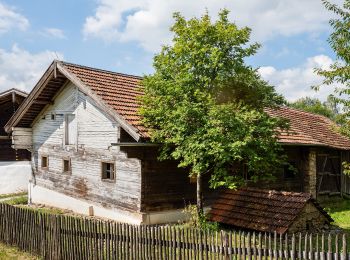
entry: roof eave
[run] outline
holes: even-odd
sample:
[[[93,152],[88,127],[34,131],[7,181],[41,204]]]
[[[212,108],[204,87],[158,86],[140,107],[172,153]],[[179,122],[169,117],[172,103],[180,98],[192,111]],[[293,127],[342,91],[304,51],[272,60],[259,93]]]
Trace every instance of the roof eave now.
[[[4,128],[7,133],[11,133],[12,132],[12,128],[20,121],[22,117],[29,108],[35,99],[40,93],[42,88],[48,80],[52,77],[54,73],[53,73],[56,68],[57,61],[55,60],[54,60],[40,79],[37,83],[33,89],[21,105],[8,121],[4,127]]]
[[[306,143],[302,143],[294,142],[296,143],[288,142],[279,142],[281,145],[286,146],[300,146],[317,147],[323,147],[335,149],[342,150],[350,150],[350,148],[346,147],[345,148],[343,147],[333,146],[325,144],[314,144]]]

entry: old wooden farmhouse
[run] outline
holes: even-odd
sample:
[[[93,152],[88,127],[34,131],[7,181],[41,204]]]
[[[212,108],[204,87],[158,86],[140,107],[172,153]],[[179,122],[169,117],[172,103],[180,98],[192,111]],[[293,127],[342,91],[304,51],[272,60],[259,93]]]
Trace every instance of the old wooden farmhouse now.
[[[185,170],[177,168],[177,163],[170,161],[158,162],[157,157],[157,148],[148,142],[147,130],[142,126],[138,112],[137,96],[142,93],[138,86],[141,78],[77,65],[54,60],[50,66],[24,102],[5,126],[7,132],[13,134],[13,147],[31,151],[34,173],[30,185],[29,197],[32,203],[40,203],[73,210],[80,213],[106,217],[125,222],[151,224],[178,221],[183,215],[182,210],[185,204],[195,200],[195,185],[188,176]],[[287,108],[283,108],[268,112],[275,116],[282,116],[291,120],[292,132],[282,133],[280,139],[291,162],[297,170],[296,175],[287,169],[281,169],[281,174],[274,183],[264,183],[266,188],[282,190],[310,192],[314,198],[325,193],[349,193],[348,180],[342,173],[341,161],[348,159],[350,141],[336,132],[331,121],[323,117]]]
[[[7,134],[4,129],[4,126],[12,116],[24,100],[28,94],[18,89],[10,89],[1,93],[0,94],[0,194],[5,194],[26,191],[28,186],[28,181],[31,174],[30,157],[30,153],[28,150],[18,149],[12,149],[11,135]]]

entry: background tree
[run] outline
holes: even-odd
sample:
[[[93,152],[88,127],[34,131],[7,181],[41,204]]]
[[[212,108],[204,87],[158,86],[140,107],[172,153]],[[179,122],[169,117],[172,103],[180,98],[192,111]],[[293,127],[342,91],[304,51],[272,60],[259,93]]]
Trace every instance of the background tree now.
[[[288,105],[289,106],[293,108],[299,109],[304,111],[313,113],[325,116],[329,118],[334,121],[337,121],[339,117],[339,109],[333,98],[330,96],[325,102],[321,102],[319,99],[315,98],[306,97],[302,98],[299,99],[294,102],[289,102]]]
[[[343,112],[342,119],[343,132],[350,136],[349,125],[349,121],[347,120],[350,114],[350,102],[349,98],[350,90],[350,0],[345,0],[342,7],[331,3],[329,1],[323,0],[322,2],[328,10],[334,12],[338,17],[338,18],[330,20],[330,25],[334,28],[328,40],[329,43],[336,55],[336,61],[332,64],[328,70],[322,69],[315,69],[316,73],[324,77],[321,85],[314,87],[317,89],[323,85],[328,85],[337,84],[337,87],[333,96],[333,97],[337,103],[341,104]]]
[[[274,107],[282,104],[284,100],[268,83],[261,79],[256,70],[245,64],[245,59],[257,52],[259,44],[249,44],[251,30],[247,27],[239,28],[228,20],[228,11],[224,10],[219,13],[219,17],[216,22],[212,22],[207,12],[200,18],[186,19],[178,13],[174,14],[175,22],[171,29],[174,35],[171,45],[164,46],[159,54],[154,57],[154,74],[146,76],[143,81],[145,95],[141,99],[142,105],[141,112],[144,124],[149,128],[152,141],[162,143],[160,159],[175,159],[179,161],[179,167],[186,167],[190,169],[190,176],[197,176],[197,210],[202,213],[202,175],[211,173],[210,186],[214,188],[221,186],[232,188],[236,187],[242,183],[242,176],[239,172],[242,165],[251,173],[253,179],[270,176],[274,167],[282,162],[280,147],[277,141],[277,131],[279,127],[285,127],[285,123],[281,119],[271,118],[263,111],[264,107]]]

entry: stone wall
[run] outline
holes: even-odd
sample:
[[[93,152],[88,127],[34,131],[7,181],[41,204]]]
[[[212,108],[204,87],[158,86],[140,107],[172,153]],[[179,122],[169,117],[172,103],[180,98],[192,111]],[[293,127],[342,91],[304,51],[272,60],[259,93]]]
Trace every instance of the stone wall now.
[[[309,201],[293,223],[288,230],[289,233],[293,233],[305,231],[320,231],[325,228],[329,225],[329,223],[328,219],[316,208],[313,203]]]
[[[311,193],[314,198],[316,198],[317,192],[317,173],[316,160],[316,156],[317,154],[315,149],[311,148],[310,148],[308,153],[306,156],[304,166],[304,192]]]

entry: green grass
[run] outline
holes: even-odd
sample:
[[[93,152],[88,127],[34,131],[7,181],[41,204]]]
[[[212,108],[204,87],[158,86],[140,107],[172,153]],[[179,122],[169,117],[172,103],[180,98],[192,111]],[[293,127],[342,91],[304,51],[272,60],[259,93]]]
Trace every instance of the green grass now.
[[[19,193],[5,194],[1,194],[0,197],[0,199],[4,199],[13,197],[18,196],[22,196],[27,195],[27,192],[21,192]]]
[[[10,259],[17,260],[29,260],[40,259],[37,257],[35,257],[27,253],[21,251],[16,248],[7,246],[3,244],[0,243],[0,260],[12,260]]]
[[[52,214],[60,215],[65,214],[65,211],[57,208],[28,208],[30,209],[38,212]]]
[[[11,205],[20,205],[27,204],[28,200],[28,196],[26,195],[24,196],[23,196],[12,198],[7,199],[9,200],[4,200],[3,203]]]
[[[332,197],[334,198],[329,198],[320,203],[322,207],[324,207],[326,211],[330,214],[334,221],[334,225],[339,227],[345,231],[346,233],[350,234],[350,200],[348,199],[344,199],[337,197]]]

